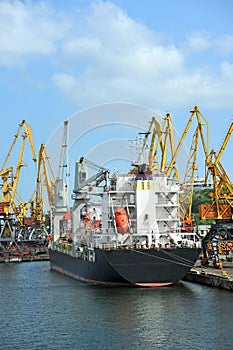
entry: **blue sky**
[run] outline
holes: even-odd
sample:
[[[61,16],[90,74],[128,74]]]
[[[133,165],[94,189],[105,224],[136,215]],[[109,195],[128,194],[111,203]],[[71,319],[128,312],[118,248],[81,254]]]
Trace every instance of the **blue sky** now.
[[[24,119],[29,123],[33,131],[36,150],[39,150],[40,143],[46,143],[59,125],[67,118],[94,105],[112,102],[121,102],[137,104],[159,112],[163,115],[168,111],[171,115],[176,129],[181,133],[190,115],[190,111],[196,103],[209,122],[211,146],[217,151],[233,118],[233,27],[232,22],[233,4],[231,0],[169,0],[165,1],[147,0],[142,1],[124,0],[100,1],[78,0],[30,1],[0,0],[0,85],[1,107],[1,161],[3,162],[19,123]],[[223,158],[229,171],[233,171],[230,167],[232,156],[232,149],[229,144]],[[90,122],[77,116],[77,134],[79,123],[84,123],[87,130]],[[116,121],[109,117],[109,123]],[[88,140],[84,140],[84,144],[88,145]],[[112,139],[118,136],[111,134]]]

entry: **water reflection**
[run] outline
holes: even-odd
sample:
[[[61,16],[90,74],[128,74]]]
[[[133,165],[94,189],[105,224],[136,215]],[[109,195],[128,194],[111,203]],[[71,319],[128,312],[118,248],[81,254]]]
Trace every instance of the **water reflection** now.
[[[36,350],[44,348],[50,350],[68,349],[93,349],[98,350],[111,349],[120,350],[162,349],[183,350],[216,349],[216,344],[221,338],[221,349],[226,350],[231,349],[231,340],[232,308],[233,304],[232,293],[226,292],[184,282],[169,287],[154,289],[136,288],[99,288],[87,285],[50,271],[48,262],[0,265],[1,321],[1,348],[5,350],[12,349],[25,349]]]

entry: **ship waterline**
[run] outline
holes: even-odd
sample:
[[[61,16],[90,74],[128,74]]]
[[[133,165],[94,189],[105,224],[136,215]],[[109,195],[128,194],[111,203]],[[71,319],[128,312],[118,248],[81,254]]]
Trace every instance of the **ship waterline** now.
[[[153,248],[149,249],[143,248],[139,249],[135,249],[127,247],[115,249],[111,249],[87,248],[83,249],[81,254],[80,250],[74,254],[67,251],[66,246],[50,250],[50,259],[51,269],[78,280],[92,284],[108,286],[127,286],[150,287],[159,287],[173,284],[182,279],[192,267],[200,254],[201,248],[175,248],[159,249]]]

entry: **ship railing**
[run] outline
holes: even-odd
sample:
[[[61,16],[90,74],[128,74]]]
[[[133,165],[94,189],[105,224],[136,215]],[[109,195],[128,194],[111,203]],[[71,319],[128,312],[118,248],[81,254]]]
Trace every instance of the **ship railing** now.
[[[106,232],[102,233],[93,231],[87,231],[86,240],[86,244],[90,247],[94,248],[107,249],[116,249],[119,247],[124,247],[122,246],[129,247],[141,247],[145,246],[146,248],[146,243],[148,240],[148,236],[152,236],[154,234],[152,233],[147,233],[143,230],[141,233],[137,231],[133,231],[130,233],[126,233],[123,235],[115,233],[113,229],[111,232],[106,233]]]
[[[85,236],[81,233],[77,236],[77,240],[81,245],[91,247],[89,248],[110,249],[115,249],[126,246],[131,247],[147,247],[153,244],[153,239],[157,236],[156,232],[146,232],[143,230],[142,232],[134,230],[123,235],[115,233],[115,230],[111,228],[107,230],[87,230]],[[188,247],[200,245],[198,237],[190,237],[180,233],[179,230],[176,230],[180,237],[179,244],[177,241],[177,246]],[[161,233],[160,231],[160,235],[167,237],[167,232]]]
[[[116,239],[116,235],[112,232],[108,233],[97,233],[95,232],[94,234],[90,236],[89,245],[97,248],[104,249],[113,249],[117,247]]]
[[[57,250],[64,253],[71,255],[72,255],[72,244],[65,241],[62,241],[58,240],[55,244],[56,250]]]

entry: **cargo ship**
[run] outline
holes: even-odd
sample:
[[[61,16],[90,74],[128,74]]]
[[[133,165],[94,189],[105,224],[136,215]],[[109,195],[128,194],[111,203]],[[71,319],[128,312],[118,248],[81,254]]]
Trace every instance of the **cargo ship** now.
[[[82,157],[75,163],[75,176],[73,194],[73,205],[71,209],[71,224],[65,235],[61,228],[62,214],[57,207],[54,212],[54,237],[49,249],[50,265],[51,269],[65,275],[87,283],[106,286],[118,286],[151,287],[167,286],[175,283],[182,279],[194,265],[201,251],[201,244],[196,234],[181,232],[180,223],[179,202],[180,186],[176,184],[169,184],[167,177],[163,173],[150,171],[147,163],[133,164],[133,170],[123,174],[115,172],[111,175],[109,170],[100,167],[92,176],[88,175],[88,160]]]

